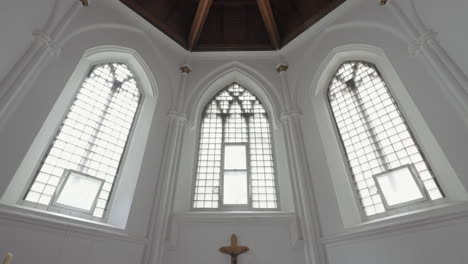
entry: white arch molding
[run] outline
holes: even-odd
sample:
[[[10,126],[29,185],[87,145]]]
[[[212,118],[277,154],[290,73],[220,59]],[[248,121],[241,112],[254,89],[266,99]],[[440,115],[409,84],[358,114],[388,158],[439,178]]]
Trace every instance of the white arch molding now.
[[[219,91],[235,82],[246,88],[258,97],[267,111],[272,122],[272,126],[276,128],[280,126],[279,117],[280,111],[284,103],[280,100],[274,85],[261,74],[254,69],[240,62],[232,62],[219,67],[211,72],[204,78],[195,85],[195,89],[192,90],[188,97],[188,101],[184,110],[188,118],[188,125],[193,129],[200,121],[203,109],[206,105]]]
[[[367,61],[375,65],[380,72],[390,91],[409,125],[434,172],[446,196],[445,201],[448,202],[464,200],[468,198],[467,193],[443,152],[404,86],[384,51],[375,46],[359,44],[353,44],[335,48],[328,55],[321,64],[312,81],[309,88],[309,93],[319,127],[320,135],[322,140],[327,161],[344,227],[351,227],[368,220],[362,214],[352,186],[351,178],[348,174],[346,159],[339,139],[339,135],[330,112],[326,95],[331,78],[343,62],[353,60]]]
[[[16,172],[1,200],[10,205],[16,205],[21,199],[25,189],[34,176],[36,169],[55,134],[75,95],[87,73],[92,66],[99,64],[113,62],[125,63],[132,71],[142,91],[142,99],[140,109],[136,118],[131,138],[129,138],[128,145],[118,177],[117,181],[113,188],[113,194],[110,200],[107,214],[104,221],[116,227],[123,229],[125,228],[133,197],[142,161],[145,148],[158,95],[158,87],[152,73],[146,63],[134,49],[118,46],[100,46],[89,49],[85,52],[65,86]]]

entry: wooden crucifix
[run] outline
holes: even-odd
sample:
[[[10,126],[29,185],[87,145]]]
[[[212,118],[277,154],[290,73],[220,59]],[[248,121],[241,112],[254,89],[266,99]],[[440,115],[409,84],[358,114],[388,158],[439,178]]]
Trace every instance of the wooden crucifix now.
[[[242,254],[250,250],[249,249],[249,248],[245,246],[238,246],[237,243],[237,236],[234,234],[232,234],[231,239],[231,244],[230,246],[222,247],[219,250],[221,253],[226,254],[231,256],[231,264],[237,264],[237,257]]]

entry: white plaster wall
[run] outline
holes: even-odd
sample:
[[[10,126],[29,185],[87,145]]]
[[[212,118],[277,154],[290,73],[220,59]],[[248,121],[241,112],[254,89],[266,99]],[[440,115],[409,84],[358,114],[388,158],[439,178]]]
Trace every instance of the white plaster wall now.
[[[438,34],[438,39],[447,52],[466,74],[468,75],[468,55],[466,51],[466,37],[468,34],[468,29],[466,26],[468,22],[466,15],[466,10],[468,10],[468,2],[461,0],[447,0],[443,1],[431,0],[413,0],[415,3],[416,9],[422,20],[428,27],[434,29]]]
[[[167,46],[167,39],[161,39],[146,32],[146,25],[142,25],[139,19],[120,4],[93,1],[88,9],[83,7],[67,29],[65,35],[57,41],[61,49],[60,56],[50,56],[37,71],[38,76],[30,80],[24,88],[30,91],[17,103],[18,107],[0,131],[0,166],[2,170],[0,177],[0,193],[4,192],[19,165],[52,107],[85,51],[96,46],[115,45],[134,49],[147,63],[156,80],[159,97],[167,100],[158,100],[152,120],[146,120],[152,124],[148,140],[142,165],[138,179],[131,209],[125,230],[108,232],[106,226],[101,227],[84,223],[78,228],[74,228],[62,219],[56,224],[30,217],[13,217],[2,207],[0,230],[3,234],[0,238],[0,255],[7,252],[13,252],[17,263],[123,263],[138,263],[142,261],[147,238],[151,213],[153,209],[153,200],[158,180],[164,176],[160,174],[160,162],[162,158],[168,120],[166,115],[170,107],[170,99],[178,82],[180,61],[182,60],[180,50]],[[9,36],[13,42],[21,43],[23,38],[30,37],[32,33],[18,25],[18,36],[4,31],[2,22],[0,30]],[[2,56],[11,55],[11,60],[19,60],[21,52],[2,44],[0,50]],[[45,11],[25,6],[26,12],[35,12],[48,15]],[[11,65],[2,61],[2,68]],[[22,16],[18,9],[14,15]]]
[[[26,51],[33,40],[33,32],[40,29],[45,26],[55,5],[56,5],[58,10],[62,4],[55,0],[33,1],[35,0],[7,0],[2,2],[2,6],[0,9],[0,31],[2,36],[0,39],[0,61],[2,62],[0,65],[0,82],[18,60]],[[70,1],[59,1],[70,3]]]
[[[321,217],[325,234],[336,232],[343,228],[339,222],[331,220],[336,218],[338,211],[333,206],[335,199],[327,166],[324,166],[324,156],[323,151],[317,150],[317,146],[322,145],[317,128],[319,124],[315,123],[314,110],[310,100],[316,87],[310,87],[314,75],[325,58],[334,48],[351,44],[366,44],[375,46],[383,50],[392,64],[431,131],[463,183],[468,188],[467,168],[464,157],[467,153],[468,143],[465,139],[468,131],[461,119],[455,112],[452,102],[444,95],[446,89],[422,57],[410,55],[408,51],[408,40],[397,22],[388,9],[363,2],[353,7],[342,17],[329,26],[316,38],[304,43],[298,48],[288,51],[287,55],[290,65],[290,85],[296,92],[299,105],[303,112],[303,126],[305,135],[317,135],[307,137],[306,145],[309,152],[310,163],[313,168],[314,188],[321,210]]]
[[[142,240],[117,239],[90,231],[84,232],[73,230],[69,227],[51,224],[40,225],[35,221],[28,222],[2,215],[0,222],[0,232],[2,232],[2,236],[0,240],[0,251],[3,253],[10,252],[14,253],[14,261],[17,263],[36,263],[40,264],[53,263],[106,263],[110,264],[115,263],[139,263],[144,249],[144,244]]]
[[[261,96],[254,88],[246,86],[261,99],[268,111],[270,104],[273,108],[273,112],[269,111],[270,118],[272,123],[273,142],[279,191],[281,212],[295,212],[285,147],[283,139],[283,131],[278,117],[281,112],[281,82],[275,68],[279,61],[277,54],[270,52],[264,52],[253,58],[251,54],[239,53],[235,55],[231,54],[194,54],[187,59],[192,71],[188,77],[187,84],[186,110],[189,122],[184,139],[176,193],[174,211],[177,214],[182,212],[190,216],[176,218],[170,237],[176,236],[172,250],[166,251],[165,260],[169,263],[220,263],[228,260],[216,250],[221,246],[229,242],[229,238],[232,233],[239,235],[240,242],[252,248],[251,252],[239,258],[240,263],[304,263],[304,251],[301,243],[291,242],[291,228],[297,228],[295,214],[288,221],[282,220],[284,215],[269,215],[258,218],[250,213],[237,213],[244,216],[226,220],[232,217],[228,212],[214,212],[213,217],[193,218],[190,212],[195,172],[197,147],[201,112],[196,112],[193,103],[199,102],[195,99],[201,94],[205,93],[206,85],[216,81],[219,76],[236,69],[250,77],[264,88],[263,92],[270,96],[273,100]],[[226,86],[221,86],[209,92],[211,96]],[[239,73],[238,82],[243,77]],[[198,110],[203,109],[203,104]]]
[[[221,54],[215,58],[208,54],[197,54],[189,58],[189,63],[193,70],[188,77],[187,82],[187,94],[185,106],[187,106],[188,126],[184,139],[183,149],[175,202],[175,211],[177,212],[189,210],[192,192],[192,183],[195,176],[194,169],[196,165],[196,156],[201,112],[193,112],[195,99],[199,94],[203,93],[206,88],[204,84],[215,81],[219,76],[239,68],[241,72],[251,75],[254,81],[260,83],[264,80],[269,81],[265,84],[265,93],[278,100],[281,92],[281,85],[278,74],[275,70],[278,61],[274,53],[264,53],[269,57],[259,58],[249,58],[244,54],[239,53],[239,56],[234,57]],[[268,110],[267,104],[271,104],[274,109],[273,113],[269,112],[272,125],[274,150],[276,155],[276,166],[280,190],[281,208],[284,211],[294,211],[294,207],[293,203],[286,157],[282,131],[279,121],[278,116],[281,112],[281,108],[278,101],[268,102],[268,98],[263,98],[259,95]],[[215,87],[218,91],[225,87]],[[249,88],[255,93],[252,87]],[[205,107],[201,106],[199,110]]]
[[[17,263],[139,263],[143,259],[152,210],[158,210],[152,203],[157,184],[166,176],[159,174],[168,121],[166,116],[178,85],[180,74],[178,68],[184,61],[194,69],[187,81],[187,101],[195,95],[202,80],[214,70],[233,62],[250,67],[271,84],[271,92],[280,94],[280,80],[274,69],[279,62],[279,53],[217,54],[208,56],[197,54],[186,57],[182,50],[116,1],[93,1],[91,7],[82,10],[74,20],[61,43],[62,51],[59,56],[49,58],[40,70],[38,77],[27,84],[31,89],[0,133],[0,193],[3,193],[47,115],[84,51],[98,45],[120,45],[134,49],[141,55],[154,73],[159,89],[159,97],[129,218],[124,234],[103,235],[104,231],[95,231],[63,225],[48,224],[38,220],[0,215],[0,252],[14,251]],[[315,115],[310,93],[312,80],[321,63],[333,48],[350,44],[368,44],[382,49],[388,57],[437,142],[464,186],[468,188],[467,165],[468,149],[468,131],[446,93],[446,86],[421,55],[411,56],[408,52],[409,39],[388,9],[366,0],[350,0],[317,26],[310,29],[280,52],[289,63],[288,75],[291,92],[303,113],[302,123],[311,174],[312,182],[310,189],[317,200],[321,228],[320,232],[330,264],[366,263],[414,263],[418,264],[465,263],[468,257],[462,247],[468,243],[466,214],[457,216],[457,221],[442,220],[423,228],[405,227],[397,232],[384,230],[376,235],[362,235],[358,239],[341,236],[350,230],[344,229],[324,149],[328,147],[321,141],[320,124]],[[294,223],[283,218],[271,216],[270,220],[249,218],[245,219],[195,218],[174,216],[165,258],[166,263],[222,263],[227,259],[216,251],[220,245],[227,244],[230,233],[238,233],[241,243],[251,247],[253,251],[241,258],[242,263],[305,263],[302,243],[295,238]],[[30,45],[32,31],[46,23],[50,10],[36,1],[19,0],[6,2],[8,9],[0,8],[0,32],[4,37],[0,38],[0,81]],[[415,0],[424,22],[440,32],[441,44],[466,73],[468,61],[463,48],[467,44],[463,1],[452,0],[445,2]],[[175,201],[174,213],[186,212],[189,208],[196,148],[197,123],[185,133]],[[282,127],[274,129],[282,210],[295,212],[287,167]],[[65,0],[60,6],[57,16],[64,11]]]
[[[263,218],[259,219],[241,220],[234,217],[231,219],[205,219],[201,221],[196,219],[187,220],[180,217],[178,227],[178,235],[175,248],[167,252],[166,259],[166,263],[171,264],[186,263],[188,262],[196,264],[217,263],[229,263],[230,259],[228,255],[221,254],[218,250],[221,246],[230,246],[230,235],[234,233],[238,236],[238,244],[248,246],[251,250],[239,257],[239,263],[254,264],[272,264],[295,263],[304,263],[303,257],[304,255],[301,244],[296,241],[291,241],[291,234],[288,223],[289,219],[267,219]]]
[[[393,66],[434,137],[462,183],[466,189],[468,182],[466,160],[468,148],[468,130],[461,117],[457,113],[452,100],[448,97],[446,84],[441,81],[422,55],[409,55],[408,46],[411,41],[405,34],[404,30],[392,14],[389,9],[366,1],[353,1],[340,17],[324,27],[323,31],[308,40],[294,43],[283,51],[288,59],[290,66],[288,73],[291,86],[303,113],[302,121],[309,161],[311,167],[313,183],[312,189],[318,202],[322,236],[329,262],[334,264],[355,263],[466,263],[468,256],[458,248],[460,244],[466,244],[468,240],[462,230],[466,228],[466,214],[460,217],[457,224],[445,223],[442,227],[432,224],[421,230],[405,227],[396,235],[389,231],[384,231],[376,236],[374,232],[358,235],[361,239],[352,239],[347,236],[350,232],[342,223],[334,188],[324,149],[332,147],[323,143],[321,137],[330,135],[320,135],[319,128],[322,124],[317,121],[311,98],[316,87],[311,87],[312,80],[322,62],[334,48],[352,44],[363,44],[375,46],[383,50]],[[449,16],[455,16],[449,21],[462,20],[467,21],[464,15],[434,15],[439,12],[434,7],[432,16],[437,17],[431,20],[431,14],[427,19],[445,30],[447,35],[462,34],[462,30],[456,31],[448,29],[453,22],[435,23]],[[457,45],[466,45],[467,40],[465,35],[458,35],[459,44],[444,45],[454,51]],[[451,10],[456,6],[460,7],[461,1],[452,4],[444,2],[445,10]],[[464,57],[456,55],[456,61],[461,65],[468,62]],[[329,237],[340,237],[337,242],[327,243]],[[336,162],[342,162],[342,157],[336,157]],[[428,147],[421,142],[423,150]],[[419,128],[414,128],[417,137]]]

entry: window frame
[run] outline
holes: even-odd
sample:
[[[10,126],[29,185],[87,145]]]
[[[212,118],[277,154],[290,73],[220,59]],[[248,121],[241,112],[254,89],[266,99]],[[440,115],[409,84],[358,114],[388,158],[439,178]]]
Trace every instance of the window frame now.
[[[398,214],[440,205],[448,202],[448,198],[444,191],[444,189],[439,182],[438,178],[432,169],[431,162],[430,160],[426,158],[425,152],[421,148],[419,143],[420,141],[413,132],[413,125],[409,122],[404,108],[401,107],[398,99],[393,92],[390,84],[383,74],[381,72],[378,65],[370,61],[363,59],[345,59],[336,65],[331,73],[327,78],[328,82],[324,90],[324,97],[327,113],[331,121],[334,137],[338,145],[341,158],[343,162],[350,185],[349,186],[353,195],[354,201],[358,208],[359,216],[362,221],[370,221]],[[430,170],[443,197],[436,200],[427,199],[415,201],[411,201],[407,203],[396,205],[391,207],[387,207],[386,202],[383,202],[386,211],[368,216],[365,212],[364,207],[360,201],[359,192],[355,185],[355,183],[349,162],[349,158],[340,132],[338,126],[331,104],[329,96],[329,88],[332,80],[335,76],[337,72],[343,64],[352,61],[357,61],[373,65],[380,77],[387,87],[388,93],[393,99],[397,108],[399,111],[407,126],[409,133],[413,139],[422,157],[426,162],[428,166],[429,172]],[[424,197],[428,197],[428,193],[424,187],[422,187],[422,193]],[[417,183],[419,188],[421,189],[419,176],[417,179]],[[382,201],[386,200],[381,193]]]
[[[41,152],[40,159],[35,160],[35,165],[31,175],[29,176],[28,181],[17,200],[17,204],[46,211],[54,212],[77,217],[98,222],[108,222],[110,212],[114,203],[115,190],[119,187],[122,173],[122,167],[124,166],[128,156],[129,146],[134,139],[134,133],[141,116],[141,112],[146,99],[147,95],[142,87],[139,79],[133,68],[127,61],[119,59],[107,59],[91,63],[87,67],[78,82],[74,83],[74,90],[71,98],[62,112],[60,116],[60,121],[56,124],[54,129],[47,142],[47,147]],[[108,199],[106,209],[102,217],[96,217],[91,214],[85,213],[79,210],[68,208],[61,206],[53,206],[53,200],[56,193],[55,191],[49,205],[37,204],[24,200],[26,196],[34,183],[44,160],[48,154],[56,137],[77,97],[85,81],[89,76],[94,68],[97,66],[111,63],[122,64],[126,65],[131,72],[137,84],[137,87],[140,91],[140,96],[133,120],[122,152],[121,157]],[[64,177],[62,176],[56,191],[59,189],[60,183],[62,183]],[[94,177],[90,175],[88,177]]]
[[[265,105],[259,96],[240,83],[235,81],[214,92],[202,105],[200,114],[201,118],[198,119],[196,132],[195,153],[192,171],[191,188],[190,196],[189,197],[190,211],[209,212],[214,212],[218,211],[222,212],[243,211],[243,212],[258,211],[272,212],[281,211],[281,202],[279,189],[279,184],[276,155],[275,150],[275,143],[272,120],[271,121],[269,110]],[[273,162],[272,166],[274,171],[274,179],[276,199],[276,208],[252,208],[252,195],[250,149],[250,139],[249,130],[247,133],[248,142],[244,143],[227,143],[229,145],[242,144],[246,144],[248,188],[248,205],[224,205],[223,200],[224,172],[221,168],[224,168],[224,147],[226,143],[224,141],[225,133],[223,125],[222,132],[221,153],[220,166],[220,187],[218,208],[196,208],[194,205],[194,199],[196,192],[196,186],[198,163],[201,148],[200,146],[202,135],[201,131],[204,119],[204,116],[207,108],[218,95],[229,87],[235,83],[256,97],[261,104],[265,112],[267,122],[269,126],[272,162]]]
[[[221,148],[220,177],[220,185],[219,206],[222,207],[228,208],[231,210],[248,208],[252,208],[252,202],[251,181],[250,150],[249,146],[250,142],[242,143],[227,143],[223,140],[221,144]],[[247,204],[224,204],[224,177],[226,171],[230,171],[234,172],[239,171],[245,171],[247,180]],[[246,155],[245,159],[246,163],[246,170],[225,169],[225,158],[226,146],[244,146]]]
[[[51,202],[49,206],[51,208],[60,208],[67,209],[73,212],[80,212],[91,216],[96,206],[99,196],[99,194],[103,187],[105,181],[102,179],[74,170],[66,169],[52,197]],[[82,209],[58,203],[58,199],[62,193],[64,187],[66,183],[69,179],[72,173],[79,174],[86,177],[100,182],[99,189],[96,195],[92,205],[89,210]]]
[[[425,117],[420,110],[421,104],[414,101],[415,89],[424,89],[416,83],[412,83],[407,78],[402,80],[394,67],[395,62],[399,66],[398,61],[392,62],[384,51],[378,47],[366,44],[346,44],[332,49],[321,61],[312,77],[307,91],[310,105],[314,114],[316,122],[323,125],[318,126],[322,146],[332,184],[331,187],[335,194],[337,214],[341,219],[344,229],[349,229],[363,224],[370,225],[381,223],[388,223],[392,225],[394,219],[407,215],[408,219],[414,219],[423,212],[428,213],[440,207],[439,203],[443,206],[453,203],[462,203],[468,200],[468,193],[444,152],[429,124],[425,122]],[[390,217],[383,216],[377,219],[371,219],[362,215],[359,204],[355,196],[350,179],[346,162],[343,157],[342,148],[337,140],[338,135],[333,122],[327,101],[327,90],[329,86],[330,79],[344,61],[359,60],[370,62],[378,68],[389,89],[393,94],[394,98],[399,104],[400,110],[405,116],[409,126],[417,140],[427,142],[421,148],[436,175],[443,175],[438,182],[445,192],[446,197],[438,203],[429,203],[417,208],[409,207],[405,210],[395,210],[394,214]],[[418,71],[428,77],[431,76],[422,70]],[[411,89],[407,88],[405,84],[412,84]]]
[[[144,153],[151,130],[150,122],[142,122],[146,120],[153,120],[159,94],[159,88],[152,70],[138,52],[131,48],[113,45],[102,45],[79,51],[80,55],[73,54],[73,59],[69,69],[70,77],[54,81],[54,102],[44,114],[44,120],[37,127],[38,133],[28,143],[29,147],[21,160],[11,180],[1,198],[1,202],[11,208],[22,208],[29,214],[39,214],[47,219],[61,218],[65,221],[72,221],[77,220],[86,224],[95,221],[71,214],[57,213],[53,211],[25,206],[20,203],[24,190],[30,183],[31,178],[37,170],[40,160],[36,157],[42,157],[50,145],[52,138],[57,134],[55,130],[62,121],[62,117],[69,107],[88,72],[93,65],[113,62],[126,64],[132,71],[142,93],[141,98],[141,107],[135,122],[135,128],[132,137],[128,142],[125,166],[120,167],[121,172],[119,180],[114,184],[114,191],[110,199],[107,216],[98,222],[108,224],[119,229],[125,229],[129,219],[131,207],[136,194],[137,183],[143,168]]]
[[[413,164],[405,164],[407,165],[402,165],[398,167],[390,169],[386,171],[374,175],[371,177],[375,180],[377,188],[381,194],[383,204],[387,212],[388,211],[393,210],[397,208],[403,207],[407,207],[409,205],[415,204],[430,200],[429,195],[421,182],[421,181],[414,171],[415,169]],[[401,203],[393,205],[388,205],[387,199],[382,190],[380,183],[376,178],[390,172],[396,171],[406,167],[410,172],[411,176],[415,183],[419,191],[423,198],[416,199]],[[439,190],[443,193],[441,189]]]

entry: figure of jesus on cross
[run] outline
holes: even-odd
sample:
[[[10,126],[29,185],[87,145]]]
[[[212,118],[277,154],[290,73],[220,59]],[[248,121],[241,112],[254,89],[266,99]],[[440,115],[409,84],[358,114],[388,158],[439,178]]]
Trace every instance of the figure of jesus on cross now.
[[[237,264],[237,257],[242,254],[250,250],[249,249],[249,248],[245,246],[238,246],[237,243],[237,236],[234,234],[232,234],[231,239],[231,244],[230,246],[222,247],[219,250],[221,253],[230,255],[231,257],[231,264]]]

